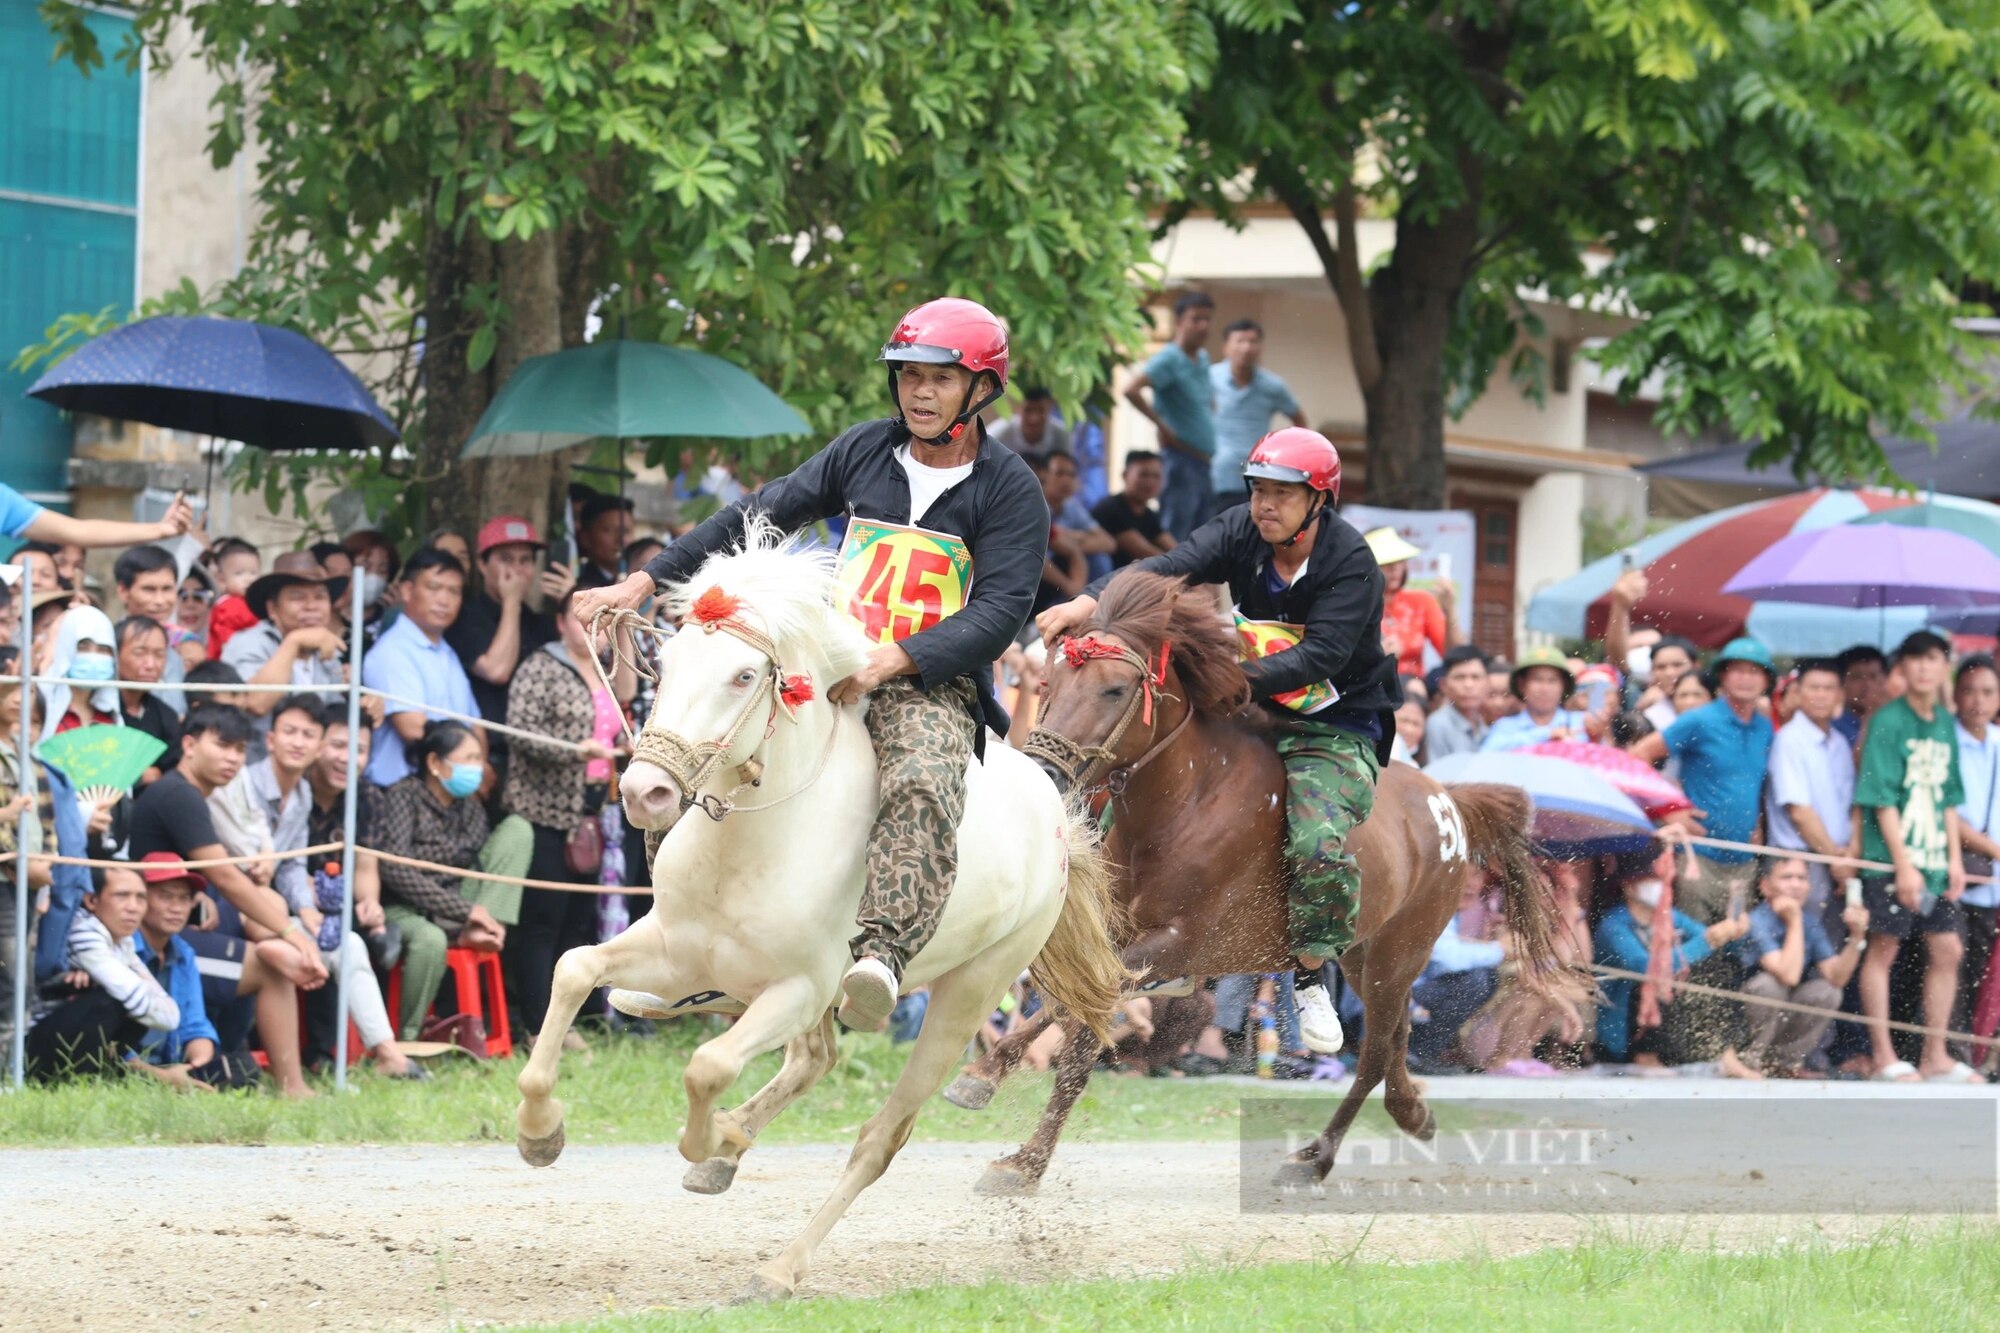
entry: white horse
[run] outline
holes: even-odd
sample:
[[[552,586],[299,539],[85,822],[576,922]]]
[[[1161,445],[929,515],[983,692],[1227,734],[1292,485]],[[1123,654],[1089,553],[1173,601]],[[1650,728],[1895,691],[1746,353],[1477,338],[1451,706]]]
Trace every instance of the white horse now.
[[[549,1165],[563,1149],[563,1105],[552,1098],[563,1037],[590,991],[608,984],[621,1011],[654,1018],[712,1011],[741,1014],[730,1028],[697,1048],[684,1071],[689,1111],[679,1150],[692,1163],[683,1185],[700,1194],[724,1191],[759,1131],[833,1065],[833,1014],[863,888],[865,843],[877,809],[877,768],[860,709],[826,703],[827,689],[860,666],[868,648],[858,628],[834,609],[831,558],[790,544],[757,522],[738,553],[714,555],[691,581],[666,592],[685,627],[663,646],[658,697],[621,786],[634,825],[665,833],[653,862],[654,908],[612,942],[568,951],[557,964],[546,1021],[519,1081],[518,1149],[530,1165]],[[1054,1004],[1102,1033],[1127,977],[1108,935],[1109,881],[1091,821],[1068,809],[1047,777],[1019,752],[994,742],[970,768],[966,815],[958,834],[960,872],[936,935],[907,967],[903,989],[928,985],[932,994],[921,1033],[885,1106],[865,1124],[838,1187],[791,1246],[752,1275],[748,1297],[785,1297],[805,1277],[813,1252],[861,1190],[878,1177],[910,1134],[918,1110],[953,1070],[982,1021],[1025,967]],[[754,1057],[784,1046],[779,1074],[734,1112],[716,1104]]]

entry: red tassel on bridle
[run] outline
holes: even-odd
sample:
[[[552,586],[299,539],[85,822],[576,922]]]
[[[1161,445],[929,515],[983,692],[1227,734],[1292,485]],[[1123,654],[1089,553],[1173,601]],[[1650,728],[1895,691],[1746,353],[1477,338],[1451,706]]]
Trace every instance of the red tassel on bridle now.
[[[1139,667],[1142,692],[1142,724],[1152,726],[1155,695],[1164,685],[1172,648],[1171,640],[1162,642],[1156,664],[1145,661],[1129,648],[1094,637],[1069,637],[1062,640],[1058,648],[1071,669],[1080,669],[1085,662],[1093,660],[1129,660]]]
[[[689,617],[698,624],[710,626],[733,619],[741,608],[740,599],[723,591],[719,586],[711,586],[700,595],[690,608]]]
[[[795,709],[802,704],[813,700],[816,696],[813,683],[809,674],[794,674],[783,676],[780,689],[780,699],[788,709]]]

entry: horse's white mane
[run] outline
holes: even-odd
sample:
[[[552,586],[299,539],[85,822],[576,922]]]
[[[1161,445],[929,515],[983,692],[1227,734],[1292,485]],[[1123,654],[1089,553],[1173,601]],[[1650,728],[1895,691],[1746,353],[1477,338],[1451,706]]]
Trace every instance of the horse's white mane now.
[[[853,673],[864,663],[869,647],[858,626],[833,609],[837,587],[834,552],[787,535],[755,509],[746,514],[744,537],[736,549],[711,555],[687,582],[670,586],[665,593],[671,611],[683,618],[701,595],[713,588],[741,601],[748,618],[771,636],[791,667],[798,655],[807,654],[819,660],[830,677],[823,686]]]

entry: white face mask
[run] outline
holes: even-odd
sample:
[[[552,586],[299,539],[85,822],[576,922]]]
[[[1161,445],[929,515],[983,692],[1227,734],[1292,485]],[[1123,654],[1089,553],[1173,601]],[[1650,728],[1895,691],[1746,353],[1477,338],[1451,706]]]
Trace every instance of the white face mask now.
[[[1629,677],[1642,684],[1650,683],[1652,676],[1652,649],[1648,647],[1636,647],[1629,650],[1626,659],[1626,667]]]
[[[359,589],[363,607],[372,606],[382,595],[386,587],[386,581],[380,576],[362,568],[353,575],[359,582]]]
[[[1663,891],[1662,882],[1656,879],[1650,879],[1641,882],[1634,886],[1633,895],[1638,902],[1649,909],[1656,908],[1660,902]]]

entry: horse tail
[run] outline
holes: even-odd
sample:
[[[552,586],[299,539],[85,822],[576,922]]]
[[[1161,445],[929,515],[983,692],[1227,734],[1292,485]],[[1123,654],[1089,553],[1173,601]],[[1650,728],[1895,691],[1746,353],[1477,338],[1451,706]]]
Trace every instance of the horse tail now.
[[[1116,939],[1122,936],[1122,911],[1114,898],[1115,876],[1101,849],[1097,819],[1074,803],[1065,812],[1068,864],[1067,883],[1062,910],[1050,936],[1028,970],[1038,990],[1059,1012],[1085,1025],[1107,1046],[1119,999],[1133,977],[1123,963]]]
[[[1538,990],[1550,989],[1563,967],[1554,947],[1559,914],[1550,884],[1534,862],[1531,823],[1532,807],[1527,792],[1514,786],[1477,783],[1449,785],[1447,789],[1465,821],[1468,853],[1501,880],[1505,920],[1515,942],[1523,980]]]

